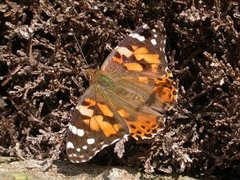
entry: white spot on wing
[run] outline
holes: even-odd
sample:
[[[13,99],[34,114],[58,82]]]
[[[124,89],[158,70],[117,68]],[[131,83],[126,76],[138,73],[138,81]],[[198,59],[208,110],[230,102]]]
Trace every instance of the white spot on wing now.
[[[87,142],[90,146],[90,144],[94,144],[95,143],[95,139],[93,138],[89,138],[91,139],[87,139]]]
[[[84,136],[84,130],[80,129],[77,129],[77,135],[81,137]]]
[[[67,142],[66,148],[69,149],[74,149],[74,146],[72,142]]]
[[[79,160],[75,160],[71,159],[70,160],[74,163],[86,162],[93,158],[94,156],[104,148],[110,145],[111,144],[112,144],[116,142],[120,140],[118,139],[120,138],[116,139],[109,144],[105,144],[105,142],[101,142],[97,145],[100,145],[100,148],[96,149],[98,150],[90,149],[94,151],[94,153],[93,155],[89,156],[88,156],[77,154],[77,156]],[[88,148],[87,145],[85,145],[81,148],[85,150]],[[71,154],[67,155],[70,157],[73,157],[73,155]],[[129,135],[126,135],[126,139],[127,137]],[[78,148],[76,150],[78,153]],[[125,139],[125,136],[124,137]]]
[[[91,117],[93,116],[93,112],[95,112],[93,110],[88,108],[87,106],[80,105],[75,108],[81,113],[81,114],[86,116]]]
[[[80,148],[77,148],[76,151],[79,152],[80,152]]]
[[[166,44],[166,39],[164,39],[163,42],[163,44]]]
[[[140,35],[136,33],[132,33],[128,36],[132,36],[131,37],[136,39],[140,41],[141,42],[145,41],[145,37],[144,36],[140,36]]]
[[[68,154],[69,159],[70,158],[73,157],[72,154]]]
[[[155,39],[151,39],[151,43],[154,45],[158,44],[157,43]]]
[[[151,30],[154,32],[156,32],[156,30],[154,29]]]
[[[118,47],[114,49],[118,52],[118,53],[127,57],[128,58],[133,54],[132,51],[131,52],[128,48],[124,47]]]
[[[143,36],[139,36],[137,39],[142,42],[145,41],[145,37]]]
[[[72,131],[72,127],[73,127],[70,123],[69,125],[69,130]]]
[[[79,155],[79,158],[84,158],[84,155]]]
[[[77,128],[74,126],[72,126],[71,132],[76,135],[77,133]]]
[[[157,34],[154,34],[154,37],[157,38]]]

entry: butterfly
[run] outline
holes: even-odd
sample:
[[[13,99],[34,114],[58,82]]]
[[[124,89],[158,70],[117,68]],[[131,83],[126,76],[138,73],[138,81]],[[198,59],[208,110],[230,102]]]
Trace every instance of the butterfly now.
[[[66,151],[69,158],[73,163],[79,163],[88,161],[104,148],[122,139],[130,136],[136,140],[152,138],[160,131],[164,128],[165,117],[164,112],[170,109],[176,101],[177,97],[177,91],[175,83],[172,79],[172,73],[168,70],[167,58],[165,53],[166,35],[164,27],[162,22],[158,21],[154,23],[145,24],[134,31],[119,44],[110,54],[106,59],[101,68],[97,70],[89,69],[85,70],[90,82],[90,86],[82,96],[73,114],[73,117],[68,128],[66,146]]]

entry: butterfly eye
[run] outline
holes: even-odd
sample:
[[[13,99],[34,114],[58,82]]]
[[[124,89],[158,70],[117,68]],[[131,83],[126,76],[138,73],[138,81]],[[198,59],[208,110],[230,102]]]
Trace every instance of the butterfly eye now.
[[[88,79],[90,81],[93,79],[94,75],[96,72],[95,70],[91,69],[84,69],[83,67],[82,71],[86,79]]]
[[[87,74],[86,78],[90,81],[92,80],[93,76],[92,74]]]

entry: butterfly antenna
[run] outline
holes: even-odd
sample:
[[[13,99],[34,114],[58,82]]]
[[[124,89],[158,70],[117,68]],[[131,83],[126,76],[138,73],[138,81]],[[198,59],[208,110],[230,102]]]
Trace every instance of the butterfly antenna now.
[[[82,58],[86,66],[89,66],[87,62],[81,47],[76,37],[74,31],[73,33],[73,29],[71,29],[72,33],[74,38],[77,43],[78,48]]]
[[[84,60],[85,65],[88,66],[89,66],[87,62],[81,47],[77,39],[73,30],[74,29],[71,29],[72,35],[73,33],[74,38],[77,43],[77,45],[78,47],[83,60]],[[75,14],[78,15],[78,13],[74,7],[74,4],[70,1],[67,2],[70,3],[72,7]]]

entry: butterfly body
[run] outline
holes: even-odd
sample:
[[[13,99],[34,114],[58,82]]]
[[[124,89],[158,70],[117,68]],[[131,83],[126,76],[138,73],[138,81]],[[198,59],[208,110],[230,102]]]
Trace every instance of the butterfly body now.
[[[163,128],[165,119],[162,112],[168,110],[176,100],[177,95],[174,83],[171,79],[172,74],[167,71],[167,64],[164,50],[166,38],[162,22],[158,22],[154,25],[145,25],[136,30],[118,45],[110,55],[99,70],[86,69],[86,73],[90,81],[90,86],[80,99],[73,116],[73,118],[69,126],[67,142],[67,153],[70,160],[76,163],[85,162],[95,156],[97,152],[123,138],[126,136],[131,136],[137,140],[142,139],[151,138]]]

